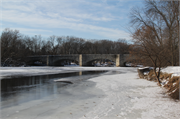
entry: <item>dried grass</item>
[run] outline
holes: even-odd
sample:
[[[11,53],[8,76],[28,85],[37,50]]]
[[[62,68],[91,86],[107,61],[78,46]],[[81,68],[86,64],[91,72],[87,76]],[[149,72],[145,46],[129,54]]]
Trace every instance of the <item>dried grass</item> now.
[[[179,99],[179,81],[178,79],[175,83],[174,81],[175,85],[173,85],[173,84],[172,82],[168,91],[169,95],[169,96],[173,98],[174,99]]]
[[[150,72],[148,74],[147,80],[152,81],[158,82],[157,81],[157,80],[153,70],[150,70]]]
[[[145,77],[142,70],[137,69],[139,77],[140,78],[144,78]]]
[[[172,76],[172,72],[171,74],[165,73],[161,73],[163,74],[159,77],[162,79],[170,79]]]
[[[162,80],[166,79],[164,80],[169,81],[163,86],[169,90],[167,92],[171,98],[175,99],[179,99],[179,87],[180,83],[179,85],[180,77],[176,76],[173,76],[172,78],[172,74],[164,73],[160,73],[160,79]],[[157,81],[153,70],[151,70],[148,75],[148,78],[147,79],[151,81]]]
[[[173,78],[169,78],[169,80],[167,84],[163,86],[169,89],[170,88],[174,85],[172,84],[179,80],[179,77],[175,76],[171,77]]]
[[[168,89],[167,93],[168,93],[171,98],[175,99],[179,99],[179,83],[180,77],[174,76],[173,77],[169,79],[169,81],[164,87]]]
[[[151,69],[148,75],[150,77],[154,76],[154,71],[152,70]]]

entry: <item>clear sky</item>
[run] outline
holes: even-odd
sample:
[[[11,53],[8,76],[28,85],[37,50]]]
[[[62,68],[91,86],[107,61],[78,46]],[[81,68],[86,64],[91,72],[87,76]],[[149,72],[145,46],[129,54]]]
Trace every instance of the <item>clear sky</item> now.
[[[36,35],[40,35],[43,37],[48,37],[52,35],[61,36],[74,36],[83,38],[88,39],[103,39],[116,40],[120,38],[131,40],[128,30],[130,18],[129,19],[130,14],[130,10],[135,6],[142,6],[143,2],[142,0],[1,0],[0,9],[1,13],[0,20],[0,28],[1,32],[6,28],[15,29],[19,30],[21,34],[32,36]]]

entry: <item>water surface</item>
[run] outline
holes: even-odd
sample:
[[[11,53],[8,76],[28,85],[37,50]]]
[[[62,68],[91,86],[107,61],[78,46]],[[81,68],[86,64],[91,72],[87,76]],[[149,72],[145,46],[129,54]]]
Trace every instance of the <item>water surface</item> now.
[[[42,99],[51,95],[53,95],[53,97],[60,94],[64,87],[66,87],[71,84],[60,82],[56,82],[53,80],[62,79],[67,79],[73,82],[72,86],[75,82],[77,84],[86,80],[90,78],[98,76],[99,75],[106,71],[85,71],[83,72],[66,73],[60,74],[54,74],[38,76],[30,76],[26,77],[22,76],[9,78],[5,78],[1,80],[1,108],[12,107],[10,106],[18,105],[25,102]]]

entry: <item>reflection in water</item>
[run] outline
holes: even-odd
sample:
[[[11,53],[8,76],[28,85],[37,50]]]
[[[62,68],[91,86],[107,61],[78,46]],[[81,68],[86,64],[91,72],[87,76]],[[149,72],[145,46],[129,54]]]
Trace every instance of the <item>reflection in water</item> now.
[[[87,75],[92,74],[98,74],[103,72],[105,71],[88,71],[84,72],[80,71],[82,72],[69,73],[59,74],[48,75],[38,76],[25,77],[13,78],[2,79],[1,82],[1,102],[6,101],[6,104],[2,103],[1,108],[5,108],[10,106],[17,105],[21,103],[30,101],[31,100],[37,100],[47,96],[60,93],[62,87],[63,87],[69,84],[58,82],[55,83],[54,80],[61,78],[67,77],[71,77],[75,78],[75,76]]]
[[[79,74],[80,77],[82,75],[82,71],[80,71]]]

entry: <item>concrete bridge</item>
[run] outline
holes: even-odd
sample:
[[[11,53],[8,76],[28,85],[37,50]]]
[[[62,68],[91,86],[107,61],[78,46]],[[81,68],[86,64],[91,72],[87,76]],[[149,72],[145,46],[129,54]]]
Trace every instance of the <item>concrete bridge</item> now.
[[[32,56],[28,57],[28,60],[29,64],[33,64],[32,63],[37,61],[41,62],[46,65],[49,66],[62,66],[62,62],[69,60],[70,61],[74,61],[78,63],[80,67],[81,66],[92,66],[92,62],[96,61],[97,60],[103,60],[105,59],[110,60],[114,62],[115,62],[117,67],[120,66],[125,66],[125,63],[128,62],[129,56],[129,54],[69,54],[65,55],[48,55]]]

